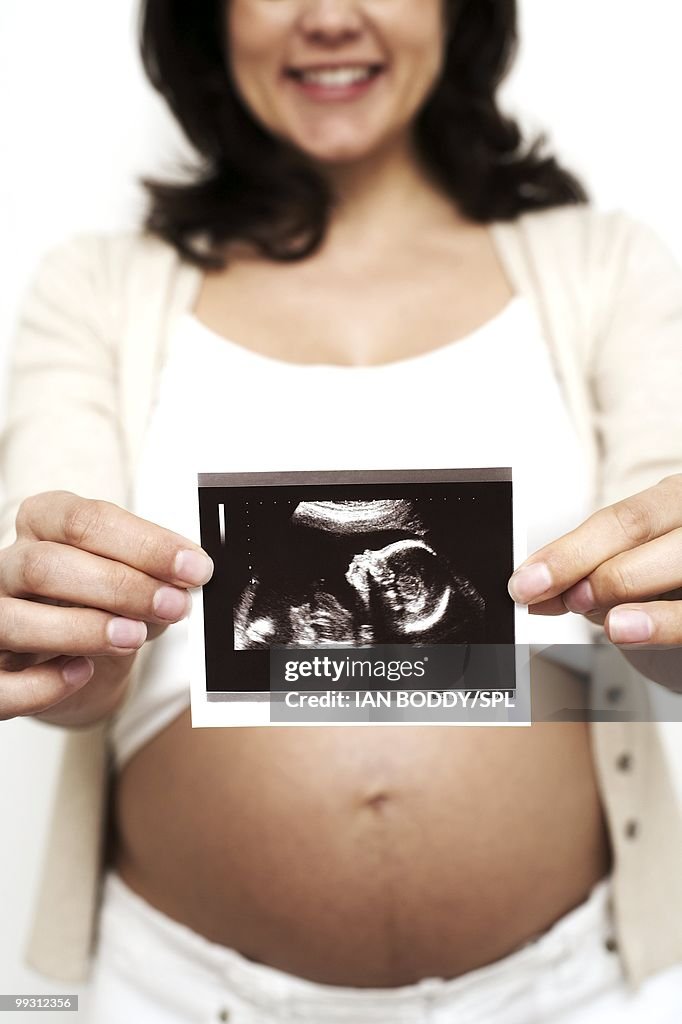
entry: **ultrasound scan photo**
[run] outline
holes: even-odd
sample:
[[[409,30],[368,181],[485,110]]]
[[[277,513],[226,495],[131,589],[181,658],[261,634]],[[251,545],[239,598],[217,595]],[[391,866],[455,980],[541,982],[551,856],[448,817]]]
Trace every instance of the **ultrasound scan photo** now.
[[[271,697],[271,657],[274,652],[388,651],[396,658],[420,650],[458,652],[457,665],[468,662],[468,650],[513,650],[516,637],[516,611],[506,589],[514,564],[514,526],[511,469],[446,469],[448,470],[198,474],[198,540],[215,562],[214,576],[201,592],[194,624],[194,669],[207,702],[266,700]]]
[[[485,601],[468,578],[458,575],[445,556],[428,542],[428,530],[414,500],[382,499],[373,500],[303,501],[296,504],[281,530],[282,556],[275,565],[264,564],[245,586],[234,612],[235,650],[270,647],[273,643],[297,647],[356,646],[396,643],[427,643],[473,641],[483,636]]]

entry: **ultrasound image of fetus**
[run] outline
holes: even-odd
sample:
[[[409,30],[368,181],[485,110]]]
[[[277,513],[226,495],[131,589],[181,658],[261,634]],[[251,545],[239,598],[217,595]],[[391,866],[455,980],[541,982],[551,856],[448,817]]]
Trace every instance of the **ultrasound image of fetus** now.
[[[283,566],[255,574],[240,595],[234,614],[235,650],[267,648],[274,644],[295,647],[348,647],[384,644],[419,644],[480,642],[484,636],[485,601],[469,580],[453,571],[446,559],[427,542],[428,532],[410,500],[299,502],[291,517]]]
[[[483,599],[467,578],[453,574],[434,549],[422,540],[404,539],[377,550],[367,549],[353,558],[346,575],[347,581],[357,590],[372,624],[373,643],[430,643],[470,641],[478,635],[485,608]]]
[[[367,634],[352,605],[343,604],[343,594],[334,594],[332,581],[323,580],[313,581],[305,591],[282,590],[259,580],[248,585],[243,593],[235,614],[235,649],[242,650],[269,647],[273,644],[300,647],[345,647],[362,646],[372,642],[371,634]]]

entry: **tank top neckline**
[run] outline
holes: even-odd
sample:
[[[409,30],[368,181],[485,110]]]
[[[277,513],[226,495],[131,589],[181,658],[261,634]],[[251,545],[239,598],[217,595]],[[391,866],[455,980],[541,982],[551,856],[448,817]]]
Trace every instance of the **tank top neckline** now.
[[[530,307],[525,296],[515,293],[502,309],[463,337],[418,354],[377,364],[341,364],[320,362],[302,363],[286,360],[250,349],[210,328],[199,319],[194,312],[186,312],[179,318],[175,338],[182,337],[189,332],[208,349],[214,348],[216,355],[230,356],[277,370],[311,372],[372,375],[379,371],[390,371],[408,369],[449,357],[456,352],[465,352],[473,342],[479,343],[497,338],[508,338],[507,330],[500,330],[519,317],[529,319]]]

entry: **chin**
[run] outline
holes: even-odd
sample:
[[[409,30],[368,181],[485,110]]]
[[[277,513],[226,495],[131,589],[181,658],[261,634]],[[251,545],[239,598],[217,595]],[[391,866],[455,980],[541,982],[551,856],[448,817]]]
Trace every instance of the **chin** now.
[[[292,130],[286,133],[289,141],[309,158],[321,164],[332,166],[336,164],[341,165],[361,161],[370,157],[382,149],[386,142],[385,133],[366,130],[353,130],[349,125],[347,130],[332,131],[330,125],[325,126],[319,125],[313,131],[311,126],[307,126],[301,130]]]
[[[365,141],[361,142],[347,142],[324,145],[304,145],[298,143],[300,149],[311,159],[321,164],[332,167],[336,165],[341,166],[362,161],[371,157],[382,147],[375,141],[369,142]]]
[[[362,162],[365,159],[371,157],[373,151],[364,149],[362,150],[346,150],[331,154],[308,154],[321,165],[331,168],[338,167],[342,167]]]

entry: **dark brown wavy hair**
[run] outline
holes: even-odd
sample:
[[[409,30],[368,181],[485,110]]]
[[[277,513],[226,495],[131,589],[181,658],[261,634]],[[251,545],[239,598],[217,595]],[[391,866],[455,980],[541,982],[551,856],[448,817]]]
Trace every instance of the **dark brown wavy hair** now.
[[[149,202],[146,229],[170,242],[184,258],[207,269],[226,265],[221,249],[229,242],[246,241],[272,260],[299,260],[315,252],[324,237],[335,200],[328,184],[305,154],[272,135],[255,120],[232,85],[224,43],[225,0],[141,0],[140,42],[143,64],[149,80],[166,101],[201,160],[191,179],[180,183],[144,180]],[[443,71],[417,117],[414,136],[422,165],[464,214],[478,223],[513,219],[523,212],[587,200],[582,183],[546,152],[543,135],[527,145],[517,122],[499,111],[496,90],[511,65],[517,46],[517,0],[443,0],[449,26]]]

